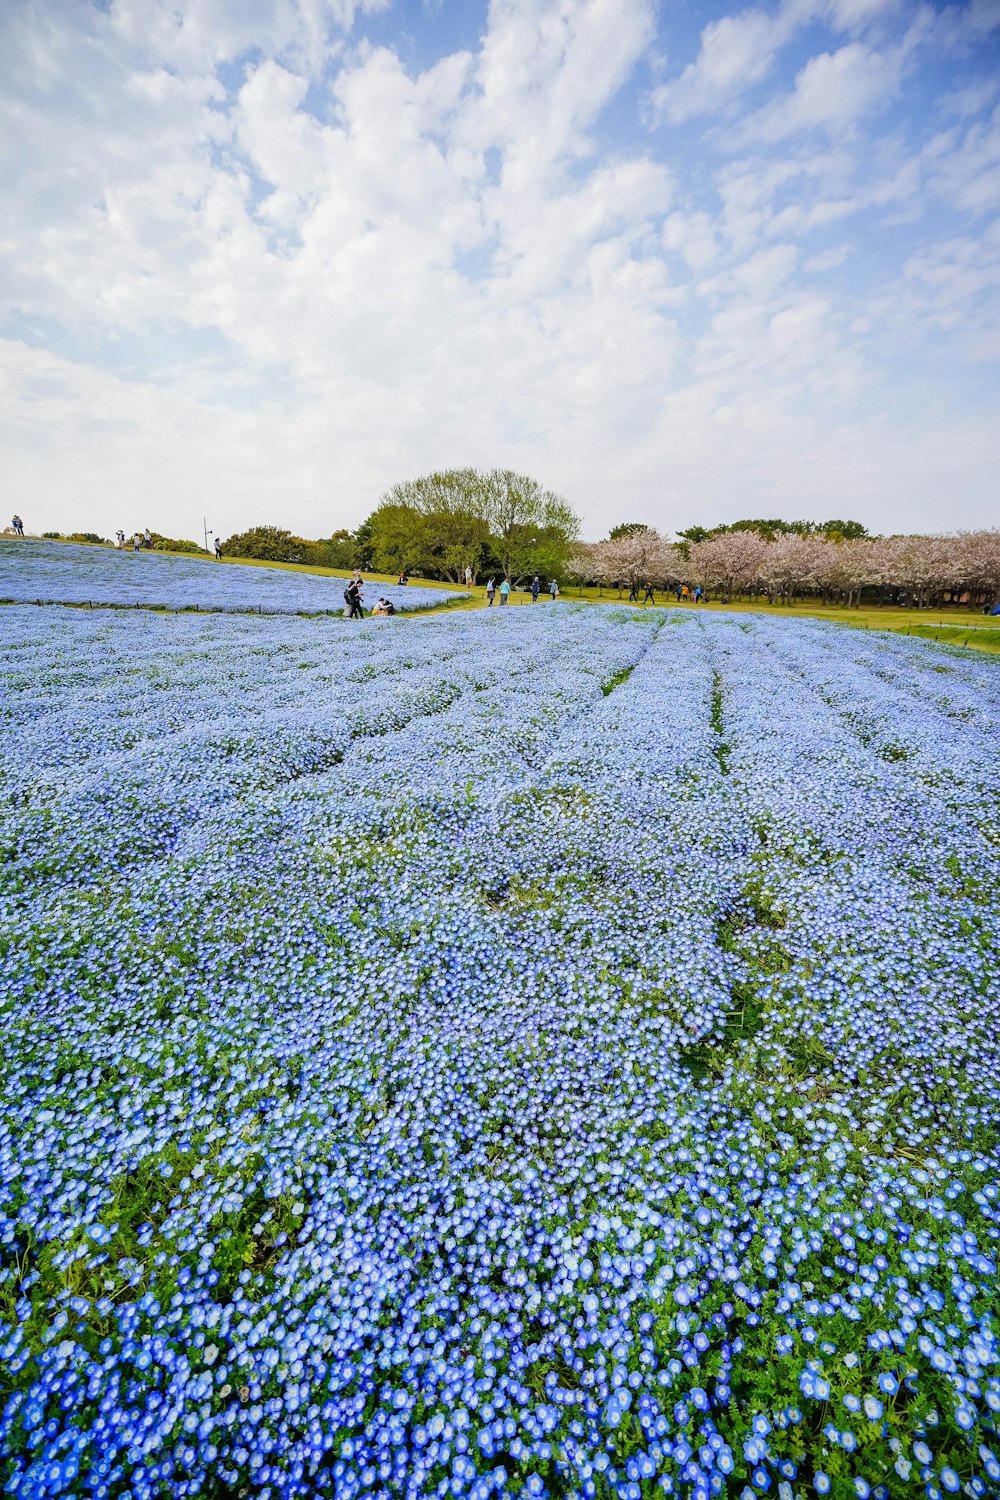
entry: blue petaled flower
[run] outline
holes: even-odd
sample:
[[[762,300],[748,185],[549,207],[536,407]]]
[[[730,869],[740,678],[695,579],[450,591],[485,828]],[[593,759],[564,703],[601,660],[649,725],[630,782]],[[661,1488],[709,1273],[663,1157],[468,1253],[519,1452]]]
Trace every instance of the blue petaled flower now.
[[[999,1351],[983,1288],[999,1199],[982,1125],[1000,1109],[991,1040],[1000,940],[995,828],[996,668],[907,637],[847,632],[817,621],[592,607],[475,612],[396,626],[240,614],[238,589],[209,616],[8,606],[5,663],[2,942],[5,1079],[0,1164],[19,1190],[0,1225],[9,1263],[0,1370],[18,1494],[197,1494],[209,1489],[338,1497],[440,1490],[484,1500],[510,1489],[638,1499],[651,1481],[670,1494],[799,1492],[805,1419],[827,1401],[813,1462],[839,1448],[840,1480],[816,1472],[813,1492],[870,1491],[842,1454],[881,1479],[873,1500],[915,1484],[950,1493],[955,1431],[989,1433]],[[732,1393],[765,1390],[768,1357],[800,1382],[801,1405],[768,1395],[749,1410]],[[991,1494],[1000,1464],[984,1445],[959,1487]],[[108,553],[88,576],[111,590],[127,559]]]

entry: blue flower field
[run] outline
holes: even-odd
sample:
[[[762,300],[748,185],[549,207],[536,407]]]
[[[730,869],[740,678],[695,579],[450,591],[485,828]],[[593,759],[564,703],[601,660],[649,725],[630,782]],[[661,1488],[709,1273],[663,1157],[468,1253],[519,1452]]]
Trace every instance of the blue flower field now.
[[[566,605],[350,627],[322,619],[5,608],[0,1158],[0,1484],[8,1496],[166,1497],[573,1497],[875,1497],[1000,1496],[997,1252],[1000,1239],[1000,671],[991,659],[820,622]],[[96,554],[102,566],[152,578],[176,560]],[[265,587],[265,570],[219,568],[218,589]],[[331,590],[336,582],[277,573],[282,586]]]
[[[207,557],[192,557],[27,539],[0,543],[0,603],[55,603],[103,606],[155,607],[213,612],[258,612],[268,614],[344,614],[344,578],[216,561]],[[468,597],[456,591],[367,583],[364,592],[366,613],[380,596],[391,598],[397,611],[413,611]]]

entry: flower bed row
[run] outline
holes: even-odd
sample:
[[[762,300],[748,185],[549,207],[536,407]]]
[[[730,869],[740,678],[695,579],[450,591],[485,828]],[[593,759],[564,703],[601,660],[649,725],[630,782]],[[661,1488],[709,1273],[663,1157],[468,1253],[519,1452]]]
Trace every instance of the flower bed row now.
[[[1000,1478],[997,1308],[1000,902],[994,727],[1000,680],[988,662],[816,624],[565,607],[522,623],[497,612],[429,621],[418,633],[330,632],[321,622],[118,618],[18,611],[4,729],[9,797],[2,824],[10,893],[0,924],[3,1054],[0,1352],[7,1481],[17,1495],[467,1495],[813,1495],[992,1495]]]

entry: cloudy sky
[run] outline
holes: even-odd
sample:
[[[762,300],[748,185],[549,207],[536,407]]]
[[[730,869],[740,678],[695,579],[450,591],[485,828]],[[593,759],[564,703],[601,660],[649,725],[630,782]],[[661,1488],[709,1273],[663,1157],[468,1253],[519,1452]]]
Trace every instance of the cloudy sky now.
[[[877,529],[951,529],[1000,521],[1000,0],[936,5],[903,0],[787,0],[743,9],[688,0],[99,0],[5,0],[0,9],[1,280],[0,433],[6,506],[34,529],[153,529],[193,537],[270,521],[311,536],[356,524],[392,482],[439,466],[506,465],[531,472],[575,503],[592,538],[623,518],[674,528],[746,515],[855,516]]]

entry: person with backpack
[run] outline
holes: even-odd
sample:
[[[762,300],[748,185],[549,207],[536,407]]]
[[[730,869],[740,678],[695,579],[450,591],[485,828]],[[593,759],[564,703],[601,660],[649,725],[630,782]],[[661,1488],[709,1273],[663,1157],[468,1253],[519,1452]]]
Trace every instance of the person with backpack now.
[[[493,607],[496,589],[495,577],[490,577],[486,586],[487,602],[487,608]]]
[[[359,583],[356,578],[352,578],[344,592],[345,603],[348,607],[347,612],[348,618],[363,619],[362,598]]]

